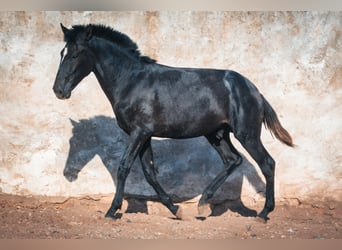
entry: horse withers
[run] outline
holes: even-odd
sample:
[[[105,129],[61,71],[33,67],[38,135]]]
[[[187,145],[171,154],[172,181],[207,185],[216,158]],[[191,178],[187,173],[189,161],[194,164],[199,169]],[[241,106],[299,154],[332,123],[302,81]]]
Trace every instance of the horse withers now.
[[[119,127],[130,136],[130,142],[125,151],[120,162],[117,177],[117,187],[115,196],[106,216],[114,218],[117,212],[122,206],[125,182],[136,156],[140,159],[146,180],[155,190],[163,204],[178,218],[182,217],[181,209],[178,205],[174,205],[172,199],[164,190],[158,181],[153,159],[153,154],[151,146],[151,137],[178,138],[189,138],[204,136],[218,153],[224,164],[224,168],[204,190],[198,205],[200,214],[207,215],[208,201],[232,172],[236,168],[241,164],[242,158],[229,139],[231,132],[258,164],[266,180],[266,198],[263,210],[257,216],[266,221],[270,212],[274,210],[274,182],[275,162],[264,147],[260,139],[262,123],[268,128],[275,137],[288,146],[293,146],[292,138],[286,130],[282,127],[274,110],[251,81],[235,71],[227,70],[187,68],[171,67],[159,64],[155,60],[143,55],[139,52],[138,47],[128,36],[109,27],[101,25],[75,25],[69,29],[61,25],[66,45],[62,50],[60,63],[53,89],[59,99],[69,99],[72,91],[84,77],[93,72],[110,102],[116,117]]]

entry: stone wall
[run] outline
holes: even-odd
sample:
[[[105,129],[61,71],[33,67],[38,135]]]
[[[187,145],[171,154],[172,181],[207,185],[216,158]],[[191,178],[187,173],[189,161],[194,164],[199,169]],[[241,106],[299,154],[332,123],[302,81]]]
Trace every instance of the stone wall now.
[[[64,44],[59,22],[69,26],[73,24],[100,23],[114,27],[130,36],[138,45],[142,53],[156,59],[163,64],[175,66],[220,68],[236,70],[249,78],[260,90],[276,110],[284,127],[292,134],[296,147],[289,148],[272,138],[267,130],[263,129],[262,138],[265,146],[276,161],[276,198],[308,200],[342,199],[342,155],[341,151],[342,141],[342,12],[147,12],[0,12],[0,191],[20,195],[43,195],[74,196],[112,193],[115,189],[116,173],[120,156],[127,142],[127,136],[117,127],[110,105],[93,75],[86,78],[74,91],[71,99],[65,101],[57,100],[51,90],[59,62],[59,53]],[[197,197],[223,166],[219,158],[202,137],[189,140],[153,140],[155,162],[159,168],[158,178],[167,191],[178,201]],[[262,196],[265,188],[264,179],[255,163],[235,140],[235,145],[246,157],[242,165],[226,182],[215,196],[216,200],[247,198],[258,199]],[[136,161],[126,187],[127,195],[154,196],[154,192],[145,181],[140,168],[140,163]],[[62,175],[65,171],[67,179]]]

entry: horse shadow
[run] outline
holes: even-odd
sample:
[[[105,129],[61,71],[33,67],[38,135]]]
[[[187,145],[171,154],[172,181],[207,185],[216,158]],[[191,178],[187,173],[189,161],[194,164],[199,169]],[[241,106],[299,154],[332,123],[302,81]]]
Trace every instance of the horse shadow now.
[[[216,176],[222,170],[224,166],[218,154],[210,145],[204,137],[189,139],[180,139],[174,140],[170,139],[160,140],[152,139],[152,145],[155,165],[158,170],[158,180],[165,190],[172,198],[174,202],[184,202],[202,194],[205,188]],[[114,190],[117,177],[118,166],[122,155],[128,143],[129,138],[118,126],[114,118],[103,116],[96,116],[89,119],[83,119],[77,122],[72,120],[72,136],[69,141],[70,147],[63,173],[66,179],[71,182],[76,180],[79,173],[97,154],[112,177],[114,185]],[[257,173],[254,166],[243,156],[243,163],[228,178],[209,201],[212,211],[212,216],[218,216],[229,210],[236,212],[243,216],[256,216],[257,212],[245,206],[241,200],[241,194],[244,175],[257,193],[264,193],[265,185]],[[124,196],[128,203],[127,212],[140,212],[147,213],[147,201],[154,201],[159,200],[155,192],[145,179],[139,159],[134,162],[126,183]]]

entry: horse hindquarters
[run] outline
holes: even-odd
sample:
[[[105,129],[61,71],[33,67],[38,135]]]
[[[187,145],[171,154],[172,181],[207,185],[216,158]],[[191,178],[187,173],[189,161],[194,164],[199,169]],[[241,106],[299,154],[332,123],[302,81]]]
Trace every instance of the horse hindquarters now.
[[[261,170],[266,180],[266,198],[265,205],[262,211],[258,216],[266,221],[268,219],[267,214],[274,210],[274,184],[275,162],[263,145],[260,138],[262,122],[266,119],[264,119],[265,114],[264,99],[255,86],[247,79],[240,75],[235,78],[235,84],[232,84],[232,104],[230,107],[231,120],[235,122],[230,126],[234,135],[241,144],[257,163]]]

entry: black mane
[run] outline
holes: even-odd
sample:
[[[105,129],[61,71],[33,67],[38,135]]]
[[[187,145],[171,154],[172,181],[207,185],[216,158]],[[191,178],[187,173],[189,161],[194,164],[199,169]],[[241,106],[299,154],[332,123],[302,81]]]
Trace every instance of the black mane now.
[[[90,25],[92,29],[92,35],[98,37],[102,38],[114,43],[120,47],[126,50],[131,54],[143,61],[150,63],[156,62],[157,61],[146,56],[142,56],[138,48],[137,44],[133,41],[126,35],[110,27],[104,25],[98,24],[90,24],[86,25],[73,25],[68,34],[64,38],[64,42],[70,42],[74,41],[79,33],[85,32]]]

